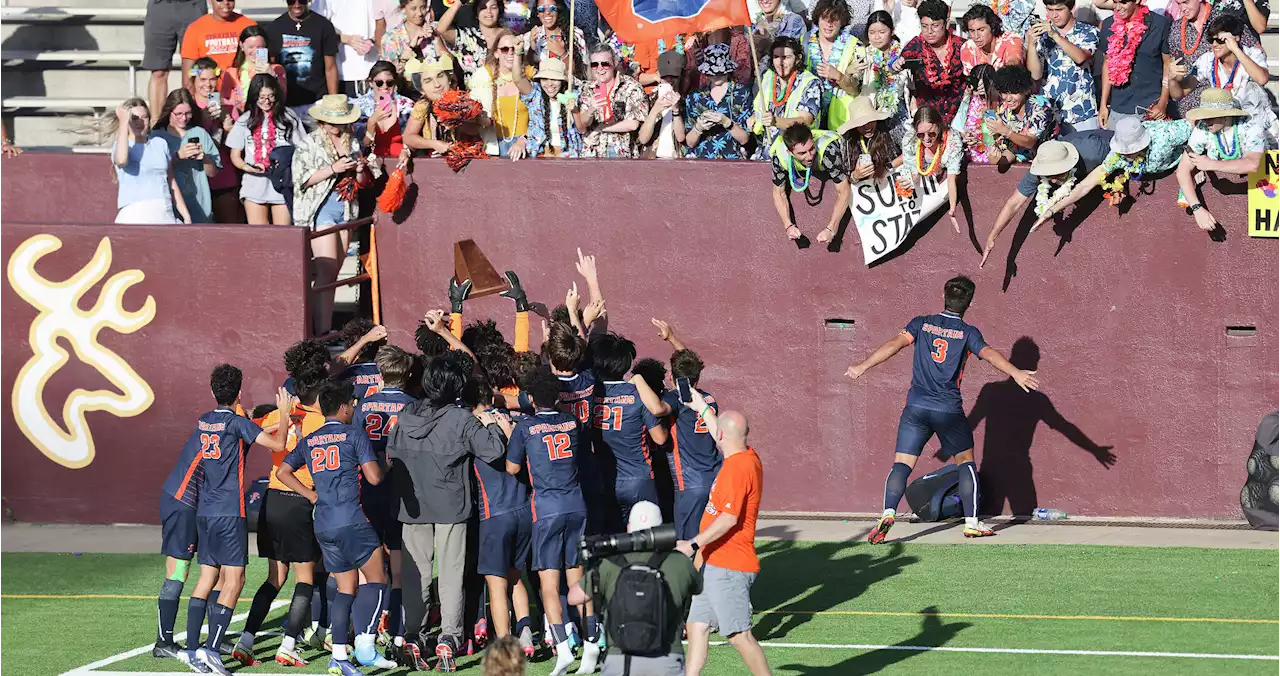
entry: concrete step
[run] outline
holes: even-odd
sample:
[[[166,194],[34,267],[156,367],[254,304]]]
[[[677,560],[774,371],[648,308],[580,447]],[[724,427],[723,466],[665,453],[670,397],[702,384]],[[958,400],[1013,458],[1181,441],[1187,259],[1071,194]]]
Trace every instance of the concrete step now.
[[[44,8],[112,8],[135,9],[146,5],[145,0],[58,0],[54,2],[50,0],[3,0],[3,7]],[[285,4],[279,0],[237,0],[236,6],[238,11],[256,8],[278,8],[284,12]]]
[[[18,50],[79,50],[102,51],[141,51],[143,32],[141,21],[129,23],[90,21],[86,16],[74,19],[52,23],[17,23],[7,18],[0,28],[0,36],[5,51]]]
[[[13,139],[19,146],[63,146],[72,147],[81,146],[106,147],[115,129],[114,114],[107,109],[100,119],[88,114],[41,114],[5,115],[5,125],[13,135]]]
[[[133,93],[145,94],[150,76],[149,71],[135,70],[133,88],[129,86],[129,68],[101,64],[87,65],[76,68],[55,68],[53,64],[24,64],[0,70],[0,89],[6,98],[13,96],[101,97],[105,98],[116,97],[122,100]],[[169,90],[175,89],[180,86],[181,80],[180,72],[176,69],[169,72]]]

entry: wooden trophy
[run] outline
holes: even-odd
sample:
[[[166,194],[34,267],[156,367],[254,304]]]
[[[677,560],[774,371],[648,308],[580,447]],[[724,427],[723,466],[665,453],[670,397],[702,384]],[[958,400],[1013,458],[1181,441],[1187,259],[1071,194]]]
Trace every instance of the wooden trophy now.
[[[468,279],[472,280],[472,288],[469,294],[470,299],[498,293],[508,290],[508,284],[505,278],[499,274],[472,239],[455,242],[454,249],[455,278],[460,284]]]

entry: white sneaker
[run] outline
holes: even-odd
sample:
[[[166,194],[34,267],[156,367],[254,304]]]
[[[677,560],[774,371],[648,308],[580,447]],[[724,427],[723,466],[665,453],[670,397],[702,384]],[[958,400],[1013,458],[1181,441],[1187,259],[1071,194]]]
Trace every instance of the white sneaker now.
[[[572,650],[568,641],[564,641],[556,644],[555,650],[556,654],[556,662],[550,676],[564,676],[575,659]]]
[[[363,634],[356,637],[354,653],[356,662],[361,666],[383,669],[393,669],[399,666],[396,662],[388,659],[376,650],[376,634]]]
[[[597,665],[601,652],[600,646],[595,642],[587,641],[583,643],[581,663],[575,674],[593,674],[597,669]]]

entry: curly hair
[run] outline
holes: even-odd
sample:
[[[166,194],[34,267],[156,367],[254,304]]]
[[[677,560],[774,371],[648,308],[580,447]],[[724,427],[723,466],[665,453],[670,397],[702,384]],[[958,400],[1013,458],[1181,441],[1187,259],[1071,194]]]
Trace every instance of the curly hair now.
[[[423,375],[423,389],[425,397],[433,406],[440,407],[450,405],[462,396],[468,380],[472,373],[474,363],[469,356],[464,353],[450,350],[433,358],[427,366]]]
[[[443,353],[449,349],[449,345],[447,340],[427,327],[426,323],[420,321],[415,331],[415,344],[420,353],[429,359]]]
[[[922,0],[917,7],[917,13],[920,18],[928,18],[937,21],[947,21],[950,16],[950,7],[942,0]]]
[[[560,383],[559,379],[546,365],[532,370],[521,379],[521,387],[533,400],[535,406],[539,409],[555,409],[558,404]]]
[[[220,406],[229,406],[235,403],[240,394],[243,376],[241,370],[234,366],[224,363],[217,366],[213,369],[210,379],[210,386],[216,402]]]
[[[842,30],[851,23],[852,18],[849,6],[844,0],[817,0],[811,12],[811,23],[816,26],[822,18],[834,19],[840,24]]]
[[[515,371],[514,366],[515,352],[512,346],[504,342],[482,345],[476,352],[476,357],[480,370],[486,374],[491,384],[497,388],[507,387],[515,384]]]
[[[522,378],[530,372],[537,369],[542,365],[542,361],[539,355],[533,352],[517,352],[512,360],[513,372],[516,384],[520,382]]]
[[[294,390],[301,404],[311,406],[315,405],[321,386],[325,383],[329,376],[326,369],[322,367],[307,366],[299,374],[294,377]]]
[[[1030,94],[1034,86],[1034,81],[1028,69],[1020,65],[1009,65],[1001,68],[994,72],[993,81],[995,90],[1002,94],[1021,94],[1026,95]]]
[[[373,329],[375,325],[369,318],[357,317],[347,322],[341,329],[341,336],[344,343],[349,347],[356,344],[363,336]],[[368,343],[359,353],[354,360],[358,363],[368,363],[374,360],[379,348],[387,344],[385,339]]]
[[[490,644],[483,660],[483,676],[523,676],[526,672],[526,657],[515,636],[507,635]]]
[[[491,319],[474,321],[465,328],[460,339],[473,353],[478,353],[485,345],[500,344],[506,342],[495,321]]]
[[[666,365],[660,361],[652,358],[640,358],[632,366],[632,372],[642,377],[651,390],[660,395],[665,391],[665,379],[667,371]]]
[[[968,32],[970,21],[979,20],[984,22],[989,26],[993,39],[1000,37],[1003,33],[1003,27],[1001,18],[988,6],[980,4],[976,4],[969,7],[961,19],[961,24]]]
[[[334,379],[325,380],[319,388],[318,399],[322,413],[326,416],[332,416],[338,413],[343,404],[352,404],[355,398],[353,382],[349,379]]]
[[[329,362],[329,352],[322,342],[312,339],[304,339],[289,347],[284,354],[284,366],[289,375],[297,379],[300,373],[310,369],[326,369]]]
[[[799,40],[790,36],[779,36],[774,38],[769,49],[769,57],[770,67],[772,67],[772,60],[776,51],[781,48],[792,49],[796,61],[795,66],[796,71],[804,70],[805,66],[805,57],[806,53]]]

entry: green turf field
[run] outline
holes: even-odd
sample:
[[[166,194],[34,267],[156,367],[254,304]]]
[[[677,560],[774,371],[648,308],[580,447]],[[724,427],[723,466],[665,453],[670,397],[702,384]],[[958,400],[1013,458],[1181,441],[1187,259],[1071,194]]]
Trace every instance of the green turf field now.
[[[752,592],[757,612],[755,634],[765,644],[771,665],[778,674],[1186,674],[1275,675],[1280,665],[1276,550],[1172,549],[1037,545],[963,545],[760,542],[763,570]],[[155,555],[78,555],[3,554],[3,638],[0,659],[13,674],[59,675],[149,644],[155,639],[155,596],[162,576],[163,560]],[[148,653],[97,666],[97,672],[182,672],[180,663],[152,659]],[[715,647],[706,674],[725,675],[744,672],[731,647]],[[241,613],[266,572],[256,558],[250,568]],[[1215,654],[1215,658],[1160,655],[1063,654],[1044,651],[1069,651]],[[258,640],[258,657],[269,661],[279,639],[267,636]],[[478,658],[460,661],[460,670],[479,674]],[[314,653],[308,672],[322,672],[327,660]],[[533,664],[530,674],[548,674],[549,661]],[[288,672],[271,664],[245,672]],[[185,624],[185,605],[176,623],[180,632]],[[1269,657],[1262,660],[1227,659],[1245,655]]]

